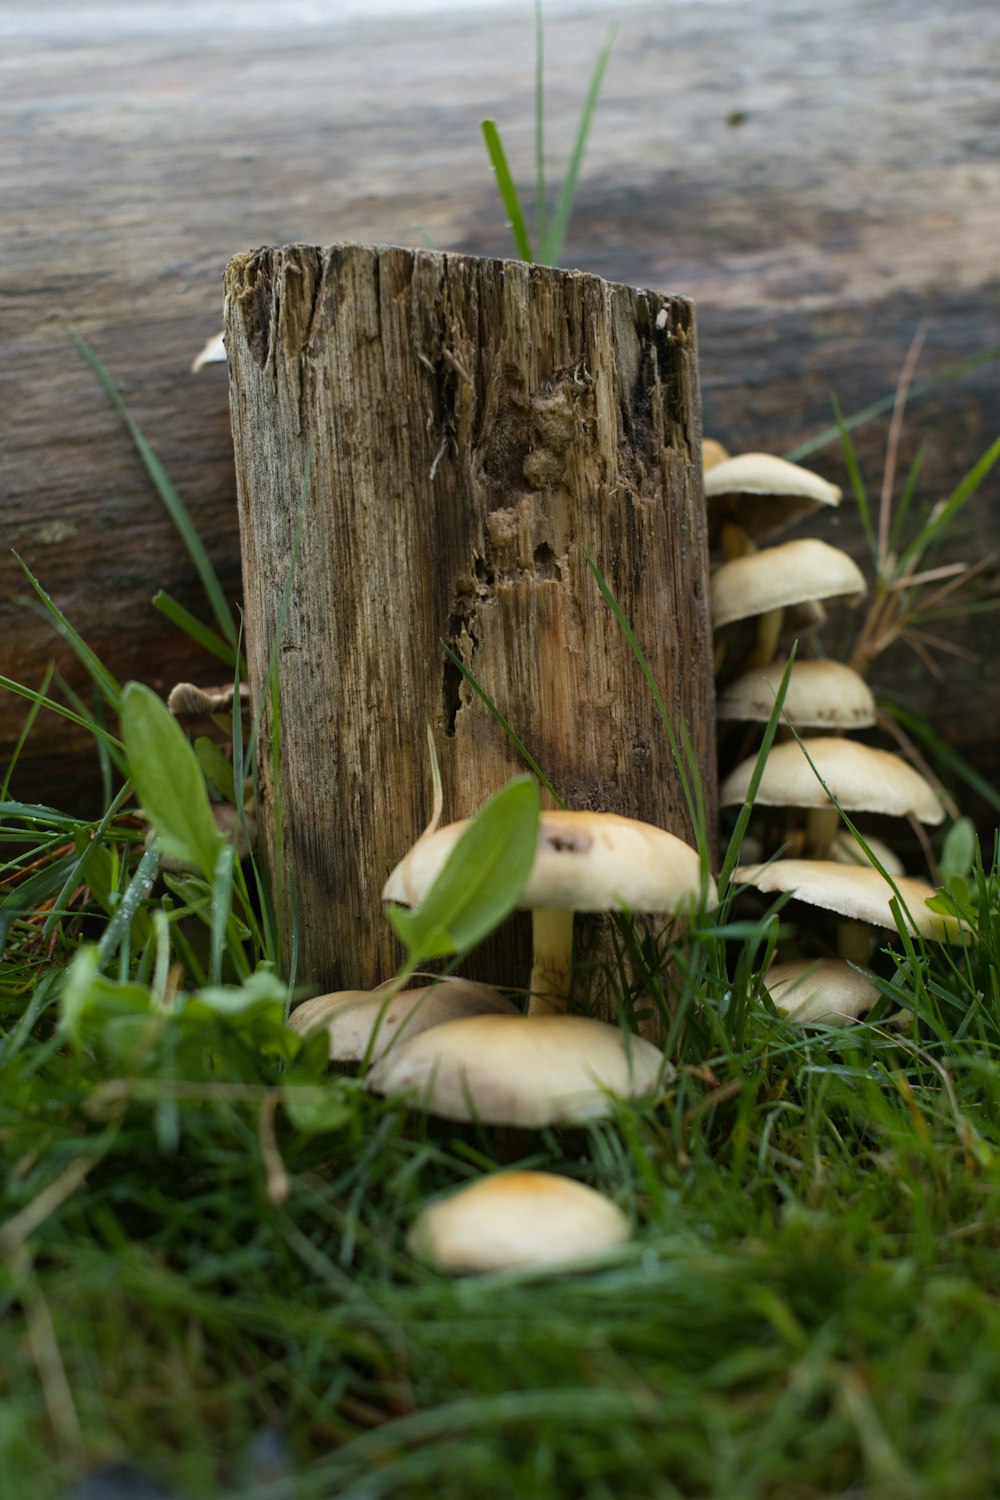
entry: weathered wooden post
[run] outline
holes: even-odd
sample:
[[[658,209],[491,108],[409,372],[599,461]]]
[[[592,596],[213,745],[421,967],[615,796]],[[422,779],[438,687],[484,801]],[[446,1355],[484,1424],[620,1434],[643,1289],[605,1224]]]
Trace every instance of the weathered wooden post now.
[[[469,814],[523,765],[512,744],[442,648],[447,642],[512,725],[570,806],[625,812],[690,837],[679,781],[650,691],[585,562],[591,554],[632,624],[674,720],[688,726],[714,815],[713,697],[700,462],[700,419],[693,308],[683,299],[611,284],[587,274],[407,249],[345,245],[326,250],[296,246],[237,256],[227,270],[227,323],[252,697],[260,703],[291,564],[302,496],[302,541],[279,652],[280,762],[260,755],[266,853],[282,899],[294,886],[301,978],[312,990],[371,985],[393,973],[401,954],[379,903],[383,880],[426,823],[432,798],[424,723],[429,715],[444,775],[445,821]],[[489,952],[494,979],[526,983],[528,939],[515,926]],[[270,745],[267,708],[261,745]]]

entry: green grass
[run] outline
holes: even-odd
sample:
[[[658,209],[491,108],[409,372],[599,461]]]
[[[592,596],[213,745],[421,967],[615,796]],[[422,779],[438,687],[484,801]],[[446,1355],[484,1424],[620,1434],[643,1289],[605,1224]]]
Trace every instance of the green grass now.
[[[886,1010],[908,1000],[918,1014],[900,1033],[877,1020],[849,1029],[796,1030],[771,1013],[754,978],[776,917],[756,919],[725,940],[706,916],[676,954],[677,1084],[585,1130],[515,1134],[428,1120],[326,1071],[321,1047],[301,1050],[282,1026],[283,985],[270,979],[248,926],[225,927],[199,899],[199,875],[144,896],[101,972],[94,949],[133,882],[142,842],[124,810],[100,828],[9,804],[2,813],[8,947],[0,978],[0,1147],[4,1155],[0,1290],[0,1464],[12,1500],[57,1497],[85,1462],[129,1457],[193,1496],[288,1493],[239,1478],[248,1444],[263,1426],[278,1426],[295,1465],[295,1496],[637,1496],[989,1496],[1000,1455],[1000,880],[995,861],[957,891],[982,940],[968,951],[887,945]],[[635,1222],[635,1242],[599,1264],[567,1274],[509,1273],[451,1283],[412,1262],[405,1231],[426,1198],[483,1171],[518,1162],[565,1172],[607,1191]],[[224,991],[193,984],[223,932]],[[67,880],[84,851],[98,849],[104,869],[87,890]],[[254,950],[259,982],[241,981]]]

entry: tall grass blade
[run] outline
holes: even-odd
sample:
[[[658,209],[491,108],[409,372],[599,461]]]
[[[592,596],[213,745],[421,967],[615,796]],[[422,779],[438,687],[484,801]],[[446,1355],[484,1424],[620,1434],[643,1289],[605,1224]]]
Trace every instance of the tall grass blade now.
[[[844,459],[857,508],[876,572],[878,568],[878,544],[874,528],[870,505],[854,446],[838,400],[833,394],[831,400],[842,445]]]
[[[525,763],[550,794],[560,808],[565,808],[566,804],[551,782],[496,704],[468,667],[444,640],[439,643],[449,659],[483,703],[521,756]]]
[[[792,646],[775,697],[775,702],[766,726],[748,786],[746,795],[731,836],[717,881],[720,892],[725,890],[738,863],[741,848],[753,809],[753,805],[782,714],[798,644],[797,640]]]
[[[496,175],[497,188],[509,221],[509,225],[518,257],[527,262],[531,262],[533,258],[523,211],[495,121],[485,118],[481,123],[481,129],[491,164]]]
[[[93,720],[48,697],[43,693],[27,687],[0,674],[0,687],[26,699],[42,708],[52,712],[86,730],[104,743],[107,747],[118,755],[125,749],[122,742],[95,724]]]
[[[535,0],[535,31],[536,51],[535,74],[535,227],[536,241],[540,246],[546,243],[547,206],[544,149],[544,65],[543,24],[541,0]]]
[[[589,552],[584,551],[584,557],[601,593],[609,607],[649,687],[665,730],[681,784],[689,819],[706,875],[710,866],[710,853],[703,794],[696,760],[686,726],[681,725],[685,744],[683,749],[677,738],[671,719],[649,663],[626,617],[606,580]]]
[[[46,667],[41,686],[38,690],[40,697],[31,703],[29,711],[13,749],[0,788],[0,803],[7,802],[11,779],[17,763],[41,709],[42,704],[40,700],[46,696],[55,672],[55,663],[51,660]]]
[[[911,405],[914,398],[931,392],[982,365],[1000,359],[1000,345],[995,345],[982,352],[954,363],[936,374],[910,386],[909,399]],[[842,430],[841,424],[834,424],[823,429],[813,437],[786,451],[783,456],[790,461],[799,462],[841,438]],[[897,398],[894,392],[867,405],[843,420],[843,427],[850,431],[890,411]]]
[[[113,405],[121,417],[154,486],[181,537],[194,564],[220,630],[228,642],[235,646],[237,631],[234,619],[217,576],[196,528],[172,482],[129,410],[115,384],[94,350],[79,334],[73,331],[73,339],[83,357],[93,370]]]
[[[231,668],[237,666],[238,654],[234,645],[225,640],[161,588],[152,599],[153,606],[207,652],[215,656]]]
[[[967,473],[940,507],[936,507],[932,515],[901,555],[899,567],[904,568],[936,543],[961,509],[972,496],[1000,458],[1000,437],[998,437]]]
[[[95,685],[115,712],[119,712],[121,701],[121,687],[114,677],[48,594],[22,558],[14,551],[14,555],[47,612],[53,619],[61,636],[65,639],[86,669]]]
[[[567,171],[561,183],[548,233],[539,250],[539,257],[542,263],[551,265],[556,263],[561,253],[576,197],[578,182],[589,133],[599,98],[604,76],[617,32],[617,26],[613,24],[609,28],[595,64]]]

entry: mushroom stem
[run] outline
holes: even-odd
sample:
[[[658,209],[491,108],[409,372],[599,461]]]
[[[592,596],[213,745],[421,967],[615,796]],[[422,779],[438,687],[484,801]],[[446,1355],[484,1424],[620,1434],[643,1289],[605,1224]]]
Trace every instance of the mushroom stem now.
[[[835,805],[810,808],[807,816],[806,837],[807,854],[810,858],[826,860],[830,858],[830,850],[834,839],[840,828],[840,813]]]
[[[865,968],[870,964],[872,955],[873,933],[869,924],[857,918],[838,920],[837,927],[837,942],[838,956],[843,960]]]
[[[572,970],[573,911],[557,908],[535,908],[532,913],[533,959],[527,1016],[533,1016],[565,1013],[568,1007]]]
[[[784,624],[785,610],[780,606],[760,614],[758,619],[756,645],[748,657],[748,664],[751,669],[769,665],[774,657]]]

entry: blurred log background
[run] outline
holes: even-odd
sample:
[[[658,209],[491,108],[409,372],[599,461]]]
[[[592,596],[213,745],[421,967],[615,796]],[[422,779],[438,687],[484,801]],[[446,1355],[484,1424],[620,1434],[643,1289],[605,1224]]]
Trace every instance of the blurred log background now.
[[[517,177],[529,190],[533,175],[533,32],[530,0],[396,16],[346,0],[146,3],[7,0],[0,15],[0,106],[7,145],[0,162],[6,240],[0,282],[4,358],[0,367],[0,672],[37,686],[50,659],[84,693],[83,672],[35,606],[10,549],[16,549],[115,674],[165,689],[182,677],[210,683],[220,672],[149,605],[161,586],[206,619],[199,582],[114,411],[69,339],[73,326],[95,347],[185,500],[232,600],[239,598],[240,570],[225,367],[188,373],[194,353],[221,324],[222,276],[229,256],[259,245],[346,240],[426,244],[492,256],[511,253],[478,130],[484,114],[498,119]],[[831,391],[849,413],[891,392],[915,329],[924,324],[923,378],[1000,344],[1000,114],[993,61],[1000,55],[1000,9],[993,0],[844,0],[832,9],[786,0],[697,0],[617,5],[554,0],[546,7],[547,149],[553,183],[567,157],[588,77],[608,20],[620,23],[563,264],[696,299],[706,431],[733,449],[789,450],[829,424]],[[905,647],[878,662],[875,685],[902,699],[993,783],[1000,786],[1000,654],[988,645],[999,616],[978,612],[935,627],[959,646],[934,679]],[[947,493],[1000,430],[996,357],[910,403],[900,461],[927,445],[919,493],[928,503]],[[97,762],[88,740],[43,714],[13,778],[14,794],[76,809],[98,798]],[[940,561],[1000,554],[1000,473],[991,476],[952,534]],[[884,419],[857,430],[862,469],[877,495],[886,440]],[[864,558],[864,542],[851,505],[813,530]],[[8,759],[28,705],[0,693],[0,765]],[[965,596],[980,605],[1000,602],[1000,563],[991,560]],[[845,482],[835,443],[810,460],[824,475]],[[996,816],[964,790],[959,799],[989,828]]]

